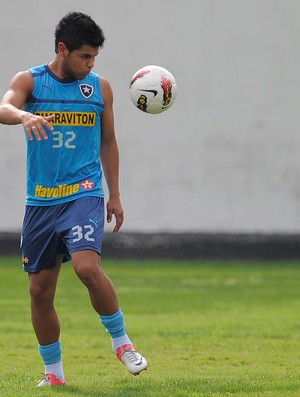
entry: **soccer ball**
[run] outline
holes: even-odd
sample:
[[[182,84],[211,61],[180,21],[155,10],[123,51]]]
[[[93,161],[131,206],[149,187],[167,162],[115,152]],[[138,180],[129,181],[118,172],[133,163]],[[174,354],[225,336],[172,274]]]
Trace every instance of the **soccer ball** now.
[[[154,114],[158,114],[163,112],[170,108],[176,99],[177,87],[174,76],[166,69],[162,67],[154,65],[148,65],[138,70],[133,76],[131,80],[129,90],[131,99],[134,105],[143,112]]]

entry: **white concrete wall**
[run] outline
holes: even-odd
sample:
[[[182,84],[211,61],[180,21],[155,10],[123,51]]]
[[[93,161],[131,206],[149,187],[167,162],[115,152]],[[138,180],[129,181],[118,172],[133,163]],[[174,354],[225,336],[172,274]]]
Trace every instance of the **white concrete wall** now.
[[[121,187],[126,216],[124,231],[271,232],[300,232],[300,148],[298,111],[300,90],[300,26],[299,21],[300,3],[296,0],[154,0],[148,2],[136,0],[98,0],[28,1],[11,0],[3,3],[0,19],[0,47],[1,59],[0,94],[4,94],[9,80],[18,71],[50,60],[54,57],[53,34],[56,23],[68,11],[77,10],[89,13],[103,28],[107,39],[103,51],[99,56],[95,70],[109,79],[115,92],[115,117],[121,156]],[[25,144],[21,127],[0,126],[0,231],[20,229],[23,215],[25,191]],[[140,67],[154,63],[166,67],[175,75],[178,85],[178,99],[169,111],[158,116],[144,114],[133,107],[128,94],[128,86],[131,75]]]

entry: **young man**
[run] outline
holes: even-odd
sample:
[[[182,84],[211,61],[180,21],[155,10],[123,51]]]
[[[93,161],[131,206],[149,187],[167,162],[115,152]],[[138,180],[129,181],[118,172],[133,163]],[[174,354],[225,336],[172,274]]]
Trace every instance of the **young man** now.
[[[0,122],[4,124],[23,124],[27,141],[27,189],[26,208],[22,232],[22,250],[24,271],[28,272],[31,301],[32,324],[38,341],[38,348],[45,366],[45,377],[38,383],[39,387],[66,384],[62,364],[59,320],[54,307],[54,299],[58,278],[62,263],[71,259],[75,272],[88,290],[92,306],[99,315],[100,320],[112,337],[112,346],[119,360],[123,362],[130,373],[136,375],[147,368],[147,360],[134,349],[125,329],[124,320],[113,285],[102,269],[100,259],[104,222],[104,210],[102,180],[102,168],[108,185],[107,222],[116,221],[113,232],[118,232],[123,222],[123,211],[120,200],[118,173],[119,163],[118,148],[115,136],[113,110],[113,95],[109,82],[92,71],[96,57],[104,42],[103,30],[87,15],[73,11],[61,19],[55,31],[55,48],[56,56],[52,62],[19,73],[14,76],[0,106]]]

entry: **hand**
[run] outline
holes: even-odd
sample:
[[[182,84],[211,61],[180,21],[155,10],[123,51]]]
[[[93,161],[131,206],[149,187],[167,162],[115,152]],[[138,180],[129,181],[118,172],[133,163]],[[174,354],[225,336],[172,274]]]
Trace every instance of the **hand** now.
[[[46,128],[49,130],[53,130],[53,127],[50,122],[53,121],[55,116],[53,115],[45,117],[40,116],[32,114],[32,113],[27,112],[23,115],[22,119],[22,123],[30,141],[34,140],[33,139],[33,135],[38,141],[43,140],[49,139],[46,132],[44,128]]]
[[[124,212],[119,198],[110,198],[107,203],[107,223],[111,223],[113,215],[115,216],[116,222],[116,223],[113,229],[113,233],[117,233],[120,229],[123,223],[124,219]]]

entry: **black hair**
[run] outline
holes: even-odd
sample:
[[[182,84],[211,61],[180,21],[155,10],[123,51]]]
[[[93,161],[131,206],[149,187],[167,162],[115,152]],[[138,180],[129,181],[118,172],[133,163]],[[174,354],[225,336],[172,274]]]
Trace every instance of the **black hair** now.
[[[93,47],[102,47],[104,43],[105,39],[102,29],[98,26],[90,16],[79,12],[70,12],[61,19],[58,24],[55,31],[55,52],[58,53],[58,43],[63,42],[66,46],[70,52],[80,48],[84,45],[89,45]]]

